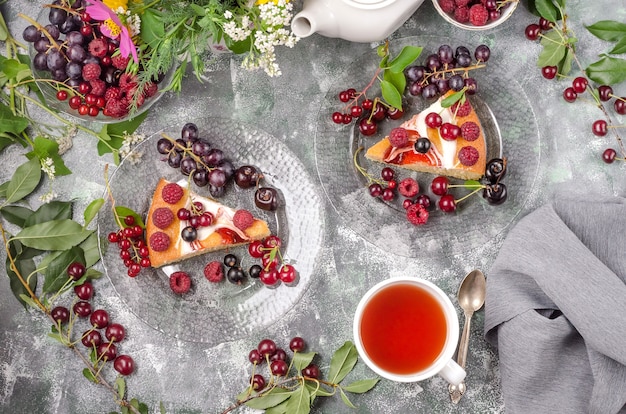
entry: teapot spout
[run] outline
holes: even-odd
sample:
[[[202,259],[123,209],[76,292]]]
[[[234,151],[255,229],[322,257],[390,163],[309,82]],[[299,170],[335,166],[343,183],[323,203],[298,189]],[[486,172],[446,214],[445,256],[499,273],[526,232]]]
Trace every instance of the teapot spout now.
[[[292,33],[296,36],[302,38],[307,37],[317,32],[321,34],[330,34],[332,38],[334,33],[330,29],[334,20],[327,17],[321,18],[318,16],[311,10],[306,9],[292,17],[291,27]]]

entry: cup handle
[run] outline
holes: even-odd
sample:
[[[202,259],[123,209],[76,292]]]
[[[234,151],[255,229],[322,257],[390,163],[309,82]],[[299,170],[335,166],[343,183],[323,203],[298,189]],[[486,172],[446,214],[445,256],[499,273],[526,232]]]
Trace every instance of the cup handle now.
[[[459,385],[463,381],[466,376],[466,371],[453,360],[451,358],[446,364],[438,374],[440,376],[444,379],[451,384],[455,385]]]

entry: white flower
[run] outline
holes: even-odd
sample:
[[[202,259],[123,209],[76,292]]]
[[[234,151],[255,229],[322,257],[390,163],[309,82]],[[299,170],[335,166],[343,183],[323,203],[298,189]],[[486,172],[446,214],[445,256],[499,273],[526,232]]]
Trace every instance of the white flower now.
[[[46,204],[50,202],[55,199],[58,195],[58,194],[51,190],[49,192],[40,196],[39,199],[42,203]]]
[[[227,19],[231,19],[233,16],[232,12],[229,10],[228,10],[224,13],[224,17]]]
[[[50,180],[54,180],[55,178],[55,170],[54,161],[49,157],[44,158],[46,159],[40,159],[41,168],[43,172],[45,172]]]

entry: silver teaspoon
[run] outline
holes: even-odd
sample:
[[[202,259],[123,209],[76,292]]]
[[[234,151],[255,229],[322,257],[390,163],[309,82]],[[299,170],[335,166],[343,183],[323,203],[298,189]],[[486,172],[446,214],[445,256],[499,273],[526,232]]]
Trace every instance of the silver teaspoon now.
[[[484,305],[486,290],[486,280],[484,274],[479,270],[474,270],[465,276],[459,288],[457,296],[460,307],[463,309],[465,321],[459,346],[457,358],[457,363],[463,368],[465,368],[467,354],[469,342],[471,319],[475,311],[479,310]],[[450,384],[449,389],[451,400],[454,404],[457,404],[466,390],[465,382],[462,382],[457,386]]]

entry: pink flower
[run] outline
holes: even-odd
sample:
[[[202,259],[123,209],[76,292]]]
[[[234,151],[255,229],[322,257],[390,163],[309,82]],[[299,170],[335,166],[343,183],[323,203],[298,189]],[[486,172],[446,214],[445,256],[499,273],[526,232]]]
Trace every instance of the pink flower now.
[[[127,57],[131,53],[136,64],[138,62],[138,58],[136,48],[133,42],[127,27],[122,23],[116,13],[99,0],[87,0],[91,4],[86,8],[86,12],[94,19],[103,22],[100,26],[100,30],[102,34],[112,39],[119,39],[120,45],[119,45],[121,57]]]

